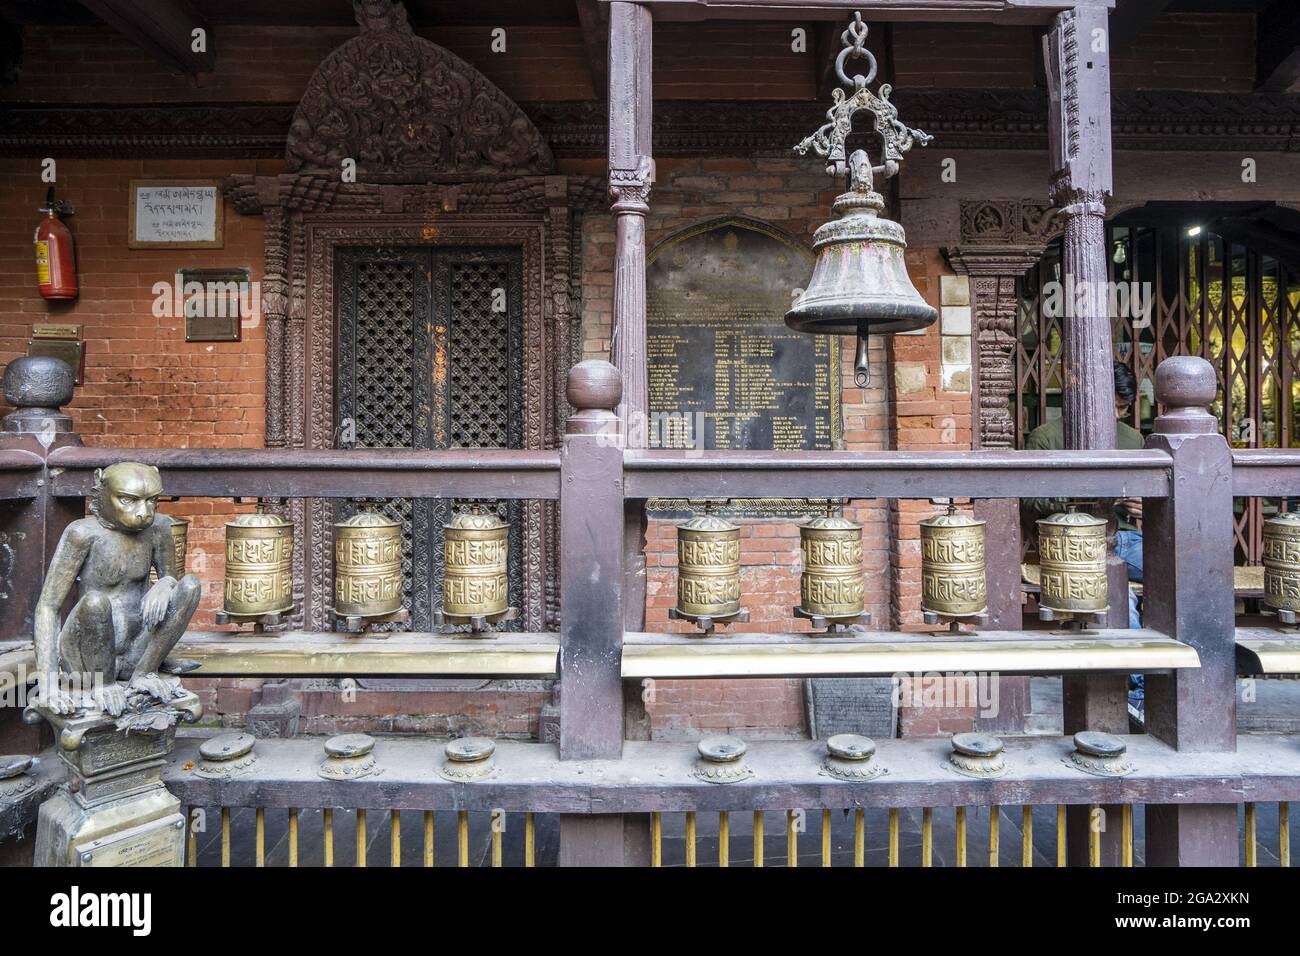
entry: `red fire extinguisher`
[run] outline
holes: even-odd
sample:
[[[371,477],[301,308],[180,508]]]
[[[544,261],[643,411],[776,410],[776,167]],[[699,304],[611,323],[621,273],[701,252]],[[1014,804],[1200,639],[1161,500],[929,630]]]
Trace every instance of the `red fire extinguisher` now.
[[[73,214],[72,206],[65,201],[54,199],[54,186],[47,191],[46,205],[40,209],[44,215],[36,229],[34,237],[35,253],[39,292],[43,298],[54,300],[70,300],[77,298],[78,292],[73,236],[59,216]]]

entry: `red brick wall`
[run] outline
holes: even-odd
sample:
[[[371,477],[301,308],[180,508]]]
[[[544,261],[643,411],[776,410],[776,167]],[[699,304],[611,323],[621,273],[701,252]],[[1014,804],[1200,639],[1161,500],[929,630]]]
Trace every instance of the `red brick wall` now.
[[[23,61],[17,84],[0,89],[0,100],[99,103],[267,101],[297,102],[318,64],[342,43],[357,35],[356,27],[218,26],[213,28],[216,68],[195,81],[154,60],[125,38],[106,26],[32,27],[25,32]],[[507,26],[507,45],[505,53],[490,52],[492,26],[426,28],[417,32],[470,62],[515,100],[566,100],[595,98],[588,63],[579,28],[559,25]]]
[[[38,295],[31,238],[46,191],[37,160],[0,160],[0,366],[25,352],[34,322],[80,323],[85,341],[85,379],[67,410],[87,444],[112,447],[259,447],[263,445],[265,351],[262,325],[247,323],[238,343],[186,343],[183,317],[154,317],[154,283],[172,281],[182,267],[247,267],[252,281],[260,282],[263,265],[262,221],[225,209],[224,248],[199,250],[134,250],[127,248],[129,181],[134,178],[216,179],[233,173],[278,172],[279,163],[160,160],[61,160],[57,162],[57,196],[72,202],[76,213],[66,219],[76,244],[80,297],[72,303],[47,302]],[[195,623],[208,626],[221,599],[220,584],[224,570],[223,523],[242,509],[224,501],[188,499],[163,506],[163,511],[192,519],[189,541],[192,568],[205,580],[204,599]]]

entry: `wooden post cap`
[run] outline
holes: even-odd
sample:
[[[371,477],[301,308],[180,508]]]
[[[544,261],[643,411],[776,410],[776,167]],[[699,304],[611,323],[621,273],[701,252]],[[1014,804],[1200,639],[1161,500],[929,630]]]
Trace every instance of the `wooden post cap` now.
[[[615,366],[606,361],[593,359],[580,362],[569,371],[566,386],[566,397],[576,412],[570,416],[566,430],[568,434],[599,434],[608,432],[617,421],[614,411],[621,399],[623,390],[621,373]]]
[[[1214,401],[1218,388],[1217,378],[1213,366],[1205,359],[1195,356],[1173,356],[1162,361],[1156,369],[1155,382],[1156,397],[1163,410],[1153,426],[1156,433],[1175,434],[1210,433],[1217,431],[1217,420],[1206,409]]]
[[[571,405],[578,411],[593,409],[612,411],[622,398],[622,377],[618,369],[607,361],[592,359],[580,362],[571,369],[567,377],[566,396]]]

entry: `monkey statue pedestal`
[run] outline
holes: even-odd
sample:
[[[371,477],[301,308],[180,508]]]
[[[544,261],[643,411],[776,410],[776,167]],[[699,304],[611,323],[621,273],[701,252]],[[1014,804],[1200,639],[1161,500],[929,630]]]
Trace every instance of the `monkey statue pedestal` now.
[[[37,700],[24,715],[31,722],[45,718],[56,732],[56,750],[68,772],[68,781],[39,810],[34,863],[39,866],[183,866],[186,822],[178,800],[161,783],[161,771],[174,744],[176,722],[197,720],[203,712],[197,696],[183,688],[177,675],[193,668],[193,662],[167,657],[187,627],[200,599],[200,582],[189,574],[177,580],[170,518],[155,512],[162,485],[155,467],[124,461],[97,472],[91,516],[69,524],[57,547],[35,612],[34,633],[38,683]],[[64,620],[59,615],[75,591],[76,601]]]

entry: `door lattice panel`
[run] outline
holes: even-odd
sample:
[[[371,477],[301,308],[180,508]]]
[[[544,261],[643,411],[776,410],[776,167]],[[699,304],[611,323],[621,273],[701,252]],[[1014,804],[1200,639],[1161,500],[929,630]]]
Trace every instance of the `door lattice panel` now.
[[[517,249],[355,248],[340,250],[337,265],[339,292],[338,443],[339,447],[418,448],[521,447],[522,357],[521,353],[522,303],[521,259]],[[470,502],[435,499],[356,499],[340,507],[340,519],[362,510],[379,511],[401,523],[403,542],[404,604],[411,610],[413,629],[432,629],[434,612],[441,604],[443,569],[443,524]],[[522,531],[517,502],[480,501],[511,523],[511,587],[516,599],[522,594]]]

